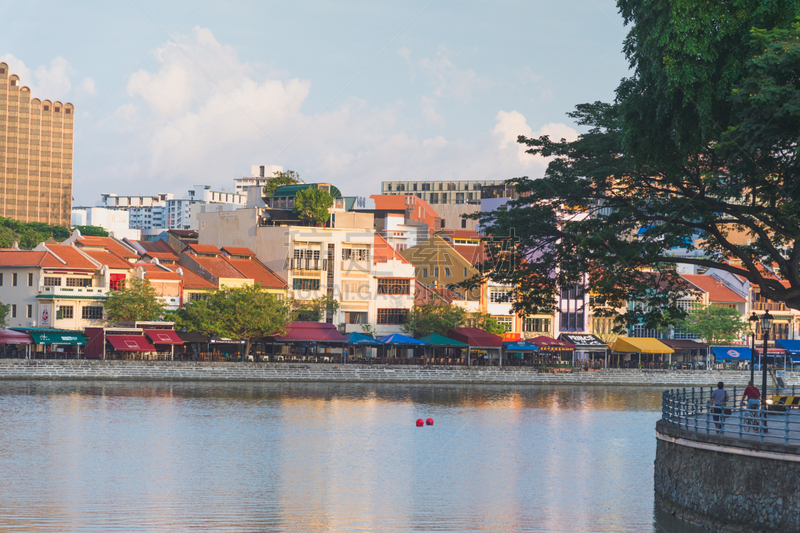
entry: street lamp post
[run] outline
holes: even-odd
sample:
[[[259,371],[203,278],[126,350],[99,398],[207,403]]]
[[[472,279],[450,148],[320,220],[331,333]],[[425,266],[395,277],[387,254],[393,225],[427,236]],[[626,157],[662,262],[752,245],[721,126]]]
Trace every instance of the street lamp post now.
[[[768,340],[770,331],[774,317],[767,311],[761,316],[760,321],[763,334],[763,347],[762,370],[762,408],[766,410],[767,402],[767,368]]]
[[[750,374],[750,382],[754,383],[754,376],[755,354],[755,339],[759,317],[753,312],[748,320],[751,333],[751,351]]]

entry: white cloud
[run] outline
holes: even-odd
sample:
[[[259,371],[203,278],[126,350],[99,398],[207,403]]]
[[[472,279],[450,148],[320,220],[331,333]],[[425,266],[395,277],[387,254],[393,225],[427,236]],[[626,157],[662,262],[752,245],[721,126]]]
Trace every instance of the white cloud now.
[[[401,47],[397,52],[400,56],[404,58],[407,62],[410,60],[410,49],[406,47]]]
[[[443,147],[447,145],[447,141],[441,136],[436,136],[435,138],[429,139],[425,139],[423,142],[423,146],[427,147],[438,148]]]
[[[496,125],[493,132],[499,141],[499,149],[504,150],[510,149],[512,145],[516,146],[516,153],[518,161],[526,168],[534,164],[545,165],[551,159],[526,153],[528,146],[516,143],[518,136],[533,137],[539,137],[547,135],[553,140],[557,141],[563,139],[574,141],[579,136],[576,130],[562,123],[549,123],[543,126],[538,131],[534,132],[523,115],[516,111],[500,111],[496,117]]]
[[[455,53],[442,46],[437,51],[436,56],[432,58],[428,57],[421,59],[418,64],[422,71],[427,74],[434,84],[433,95],[440,98],[447,97],[455,97],[459,99],[468,99],[475,90],[485,90],[491,88],[493,81],[487,77],[478,76],[473,70],[459,68],[450,59]]]
[[[46,98],[54,100],[58,99],[65,100],[72,87],[70,77],[76,73],[68,61],[62,57],[58,56],[51,61],[50,67],[41,66],[37,68],[34,74],[37,81],[36,86],[36,90]]]
[[[444,118],[436,110],[435,106],[436,100],[428,96],[421,96],[423,115],[426,121],[431,124],[444,124]]]
[[[6,62],[9,66],[9,73],[18,75],[20,79],[21,85],[26,85],[30,87],[33,80],[31,72],[24,63],[23,61],[8,53],[7,53],[0,56],[0,62]]]
[[[76,88],[76,93],[92,96],[96,94],[96,88],[94,79],[90,77],[85,77]]]

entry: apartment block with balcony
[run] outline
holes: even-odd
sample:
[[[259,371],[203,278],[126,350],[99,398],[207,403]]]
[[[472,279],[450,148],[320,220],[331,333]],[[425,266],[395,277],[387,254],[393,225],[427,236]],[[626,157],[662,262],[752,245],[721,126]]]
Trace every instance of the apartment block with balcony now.
[[[40,327],[73,330],[81,330],[86,327],[102,325],[105,321],[103,304],[109,292],[109,269],[71,244],[42,244],[32,251],[10,250],[0,250],[0,302],[11,306],[6,320],[9,327]]]
[[[483,195],[482,193],[483,187],[503,185],[505,180],[470,180],[446,181],[384,181],[381,185],[381,195],[412,195],[424,200],[433,206],[440,204],[474,204],[479,205]]]

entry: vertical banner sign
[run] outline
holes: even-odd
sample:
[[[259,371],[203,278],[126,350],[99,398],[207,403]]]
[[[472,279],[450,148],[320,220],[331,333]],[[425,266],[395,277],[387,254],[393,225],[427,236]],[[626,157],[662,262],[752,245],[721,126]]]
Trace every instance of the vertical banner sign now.
[[[52,322],[53,318],[52,313],[52,304],[40,304],[40,327],[51,327]]]

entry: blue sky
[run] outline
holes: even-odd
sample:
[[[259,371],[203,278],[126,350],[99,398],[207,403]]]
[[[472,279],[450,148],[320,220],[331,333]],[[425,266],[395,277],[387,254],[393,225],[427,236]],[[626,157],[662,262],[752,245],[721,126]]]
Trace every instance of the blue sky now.
[[[546,162],[523,153],[514,141],[519,134],[574,138],[580,131],[566,115],[577,103],[612,99],[614,89],[629,70],[621,49],[626,32],[612,0],[453,2],[433,0],[397,2],[340,1],[274,2],[219,1],[15,2],[0,0],[0,19],[10,21],[0,35],[0,55],[37,97],[72,101],[76,106],[74,204],[93,205],[101,193],[138,194],[173,192],[180,197],[195,183],[230,189],[234,178],[249,174],[251,164],[275,164],[298,171],[306,181],[332,182],[346,194],[377,194],[381,180],[448,179],[506,179],[520,175],[542,176]]]

